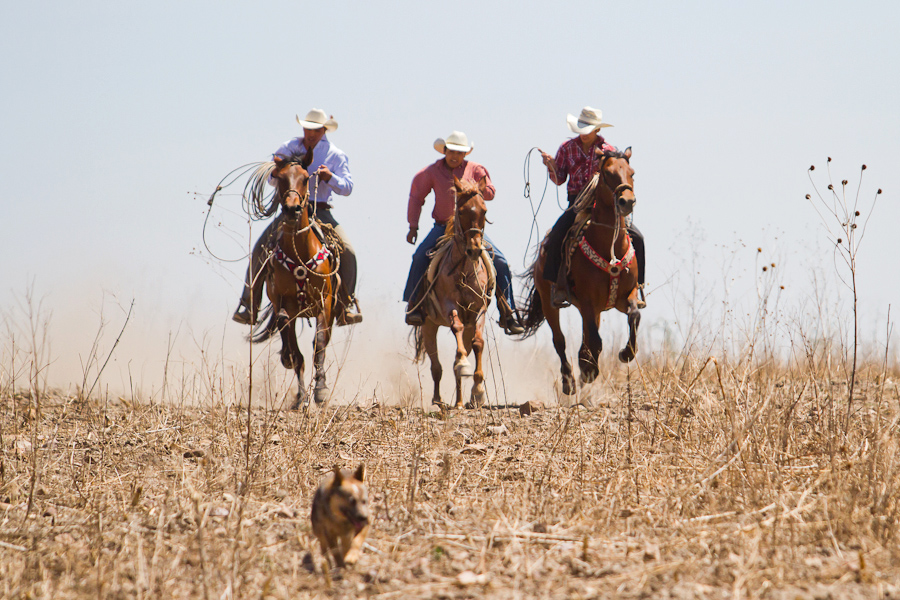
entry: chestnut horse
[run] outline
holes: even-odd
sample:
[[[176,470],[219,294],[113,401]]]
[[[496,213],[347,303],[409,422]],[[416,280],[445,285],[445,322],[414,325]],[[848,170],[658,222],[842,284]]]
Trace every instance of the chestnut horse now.
[[[433,259],[438,263],[430,265],[425,283],[427,291],[422,300],[426,316],[424,325],[414,328],[416,344],[416,359],[421,360],[425,352],[429,356],[434,384],[433,404],[441,405],[440,388],[442,369],[438,356],[437,333],[440,326],[449,327],[455,336],[457,345],[454,368],[456,382],[455,407],[463,406],[461,378],[470,368],[466,357],[474,350],[476,366],[474,371],[470,407],[482,406],[485,399],[484,375],[482,361],[485,317],[494,289],[496,278],[491,260],[484,247],[484,232],[487,208],[484,198],[485,182],[462,182],[454,176],[454,189],[456,196],[456,209]]]
[[[574,206],[585,205],[590,207],[590,219],[575,242],[569,263],[569,276],[574,283],[570,300],[582,315],[583,336],[579,359],[582,383],[592,383],[599,373],[598,360],[603,345],[599,332],[601,312],[614,308],[628,315],[629,340],[618,356],[623,363],[633,360],[637,351],[637,331],[640,321],[640,313],[637,306],[637,264],[630,238],[626,229],[625,217],[631,213],[636,202],[633,186],[634,172],[629,163],[632,154],[630,147],[623,152],[598,152],[599,168],[594,177],[579,196]],[[571,366],[566,357],[566,345],[559,321],[559,310],[551,305],[551,282],[544,279],[543,270],[546,257],[546,238],[528,275],[530,279],[523,338],[533,335],[545,319],[552,330],[554,347],[561,361],[562,391],[567,395],[575,393],[575,383]]]
[[[309,193],[308,184],[310,176],[307,169],[314,155],[310,149],[304,157],[283,158],[276,156],[271,174],[282,209],[281,221],[266,271],[266,292],[272,304],[265,311],[272,313],[264,329],[251,339],[255,342],[261,342],[271,337],[277,329],[282,337],[281,361],[284,367],[295,371],[298,381],[298,393],[291,409],[309,405],[304,382],[304,358],[299,348],[296,333],[297,318],[316,318],[316,330],[314,341],[314,399],[317,405],[324,402],[328,395],[324,366],[325,350],[330,340],[335,313],[334,307],[338,260],[316,233],[308,212]]]

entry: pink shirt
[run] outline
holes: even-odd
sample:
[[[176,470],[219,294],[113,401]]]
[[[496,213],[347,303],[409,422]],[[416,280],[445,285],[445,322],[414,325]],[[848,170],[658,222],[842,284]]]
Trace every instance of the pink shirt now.
[[[484,200],[489,201],[494,198],[496,191],[491,181],[488,171],[480,164],[464,160],[461,165],[451,172],[442,158],[417,173],[412,182],[408,206],[408,222],[411,228],[417,229],[422,209],[427,195],[433,191],[435,198],[435,205],[432,215],[435,221],[443,223],[452,217],[455,211],[455,198],[453,192],[453,174],[460,180],[478,182],[481,178],[486,178],[487,187],[484,193]]]

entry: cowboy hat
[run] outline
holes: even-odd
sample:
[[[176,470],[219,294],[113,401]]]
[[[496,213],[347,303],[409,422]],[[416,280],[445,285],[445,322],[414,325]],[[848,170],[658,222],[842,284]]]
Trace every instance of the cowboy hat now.
[[[584,107],[577,118],[571,114],[567,115],[567,122],[571,131],[578,134],[587,134],[598,129],[606,127],[612,127],[612,125],[607,123],[602,123],[602,114],[601,110],[590,107]]]
[[[298,114],[296,117],[297,122],[305,129],[315,130],[324,127],[328,131],[335,131],[338,127],[338,123],[333,118],[329,118],[322,109],[312,108],[306,115],[305,119],[301,119]]]
[[[447,150],[464,152],[468,154],[472,151],[474,146],[470,144],[465,133],[457,131],[453,131],[446,139],[439,138],[434,142],[433,146],[439,153],[446,154]]]

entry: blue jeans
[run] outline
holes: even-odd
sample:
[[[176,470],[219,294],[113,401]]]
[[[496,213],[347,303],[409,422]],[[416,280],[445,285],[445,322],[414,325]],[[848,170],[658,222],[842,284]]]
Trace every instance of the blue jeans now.
[[[413,256],[409,274],[402,299],[407,302],[415,296],[428,268],[429,260],[428,254],[436,245],[439,238],[445,233],[445,226],[436,223],[432,229],[420,243]],[[497,295],[505,298],[511,308],[516,311],[515,301],[512,291],[512,277],[510,268],[504,255],[488,237],[484,236],[485,243],[492,248],[491,252],[494,266],[497,273]]]

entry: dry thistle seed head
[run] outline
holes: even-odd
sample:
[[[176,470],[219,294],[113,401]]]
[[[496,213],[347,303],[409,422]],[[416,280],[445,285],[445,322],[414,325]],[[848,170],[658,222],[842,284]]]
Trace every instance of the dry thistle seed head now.
[[[829,162],[829,164],[832,160],[832,158],[831,157],[827,157],[827,162]]]
[[[811,197],[810,194],[807,194],[805,198],[808,200],[812,198]]]
[[[784,285],[781,285],[780,288],[782,290],[786,289],[785,288]]]
[[[881,194],[882,193],[882,189],[879,188],[877,191],[877,194]]]
[[[864,163],[861,168],[861,170],[866,170],[867,168],[867,167]]]
[[[838,238],[837,240],[837,244],[841,244],[843,242],[842,238]]]
[[[842,185],[845,186],[848,184],[848,180],[842,180]]]
[[[827,187],[827,189],[832,190],[833,190],[833,185],[831,184],[830,183]]]
[[[810,172],[811,171],[815,170],[815,166],[813,165],[812,164],[809,168]]]
[[[776,265],[773,261],[770,266],[774,269],[776,266]]]
[[[860,211],[855,211],[855,216],[860,216]]]
[[[768,268],[767,266],[763,266],[762,269],[763,272],[765,272],[769,269]]]
[[[762,252],[762,248],[760,247],[758,247],[757,250],[758,253],[761,253]]]

